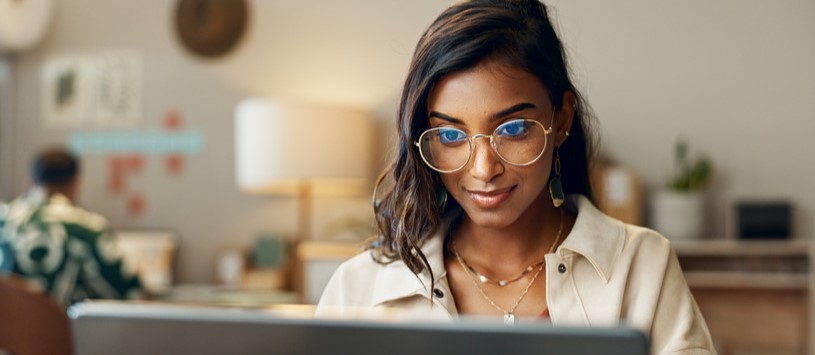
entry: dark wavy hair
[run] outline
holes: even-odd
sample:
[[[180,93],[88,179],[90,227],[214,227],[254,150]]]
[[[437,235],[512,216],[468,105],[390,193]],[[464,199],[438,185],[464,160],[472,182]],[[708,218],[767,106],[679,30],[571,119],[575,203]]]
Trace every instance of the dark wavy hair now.
[[[76,178],[79,173],[80,168],[79,159],[67,150],[61,147],[59,148],[50,148],[43,151],[37,155],[31,167],[32,179],[36,184],[60,187],[64,186]]]
[[[590,125],[591,115],[586,104],[570,78],[564,49],[548,17],[546,5],[534,0],[473,0],[454,5],[443,12],[424,33],[416,47],[403,89],[397,118],[399,141],[395,159],[378,180],[374,195],[374,206],[380,238],[371,244],[376,262],[385,263],[401,260],[417,275],[426,270],[434,283],[433,272],[420,247],[438,228],[442,211],[437,204],[437,190],[442,184],[439,174],[425,165],[413,143],[428,127],[427,96],[434,86],[443,76],[473,68],[486,60],[497,60],[503,65],[528,71],[544,84],[551,102],[558,109],[562,108],[564,93],[572,91],[577,99],[574,120],[567,140],[559,148],[563,189],[566,194],[582,194],[592,200],[592,193],[589,181],[589,165],[594,153]],[[379,190],[383,190],[381,198],[376,197]],[[456,205],[455,201],[449,201],[447,205]],[[389,189],[383,188],[387,180]]]

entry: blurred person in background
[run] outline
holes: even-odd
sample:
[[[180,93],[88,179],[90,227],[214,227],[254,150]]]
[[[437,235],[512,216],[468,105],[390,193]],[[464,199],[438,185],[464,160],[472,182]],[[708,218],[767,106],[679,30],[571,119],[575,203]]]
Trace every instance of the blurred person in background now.
[[[32,187],[5,207],[0,207],[0,273],[14,273],[39,286],[64,307],[85,299],[120,299],[140,297],[142,292],[139,279],[134,273],[126,269],[117,251],[115,239],[106,219],[102,216],[82,209],[75,204],[78,193],[80,166],[78,158],[62,148],[45,150],[36,157],[32,165]]]
[[[609,218],[594,206],[588,175],[594,149],[589,106],[572,82],[562,44],[548,16],[546,5],[534,0],[472,0],[451,6],[434,21],[417,44],[405,83],[397,118],[399,143],[396,159],[383,176],[392,187],[383,189],[381,198],[373,197],[380,236],[367,251],[342,264],[330,280],[316,311],[318,316],[353,314],[354,309],[394,309],[407,316],[453,320],[465,315],[501,320],[509,326],[518,322],[543,322],[571,326],[630,326],[649,336],[652,354],[715,354],[708,329],[687,285],[676,256],[668,240],[656,232]]]

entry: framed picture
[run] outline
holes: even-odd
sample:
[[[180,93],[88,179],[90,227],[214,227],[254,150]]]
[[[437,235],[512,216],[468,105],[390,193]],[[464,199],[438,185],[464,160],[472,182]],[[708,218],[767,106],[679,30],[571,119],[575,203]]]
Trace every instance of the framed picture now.
[[[50,128],[72,128],[93,126],[98,127],[132,127],[140,118],[141,112],[143,67],[141,56],[137,51],[128,50],[95,53],[86,55],[66,56],[48,59],[42,69],[42,109],[45,125]]]
[[[89,64],[86,58],[77,56],[49,59],[42,70],[42,109],[45,125],[54,128],[76,127],[81,125],[89,115],[89,101],[88,72]]]
[[[142,66],[140,56],[134,51],[120,51],[114,52],[100,53],[94,56],[90,68],[90,75],[92,98],[92,113],[96,126],[109,127],[131,126],[138,121],[140,115]]]

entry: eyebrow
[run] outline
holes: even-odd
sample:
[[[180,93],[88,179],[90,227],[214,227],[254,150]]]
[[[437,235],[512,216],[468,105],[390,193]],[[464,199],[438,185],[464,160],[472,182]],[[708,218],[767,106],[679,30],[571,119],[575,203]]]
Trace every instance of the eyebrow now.
[[[536,108],[537,106],[531,103],[525,102],[524,103],[520,103],[508,108],[501,111],[493,115],[491,119],[498,119],[529,108]]]
[[[429,119],[434,117],[442,119],[446,121],[457,124],[462,124],[463,122],[459,119],[436,111],[431,111],[429,115]]]
[[[495,120],[529,108],[536,108],[537,106],[531,103],[523,102],[512,106],[508,108],[498,112],[491,116],[491,120]],[[458,124],[462,124],[464,122],[457,118],[435,111],[431,111],[429,114],[429,118],[436,117],[452,123]]]

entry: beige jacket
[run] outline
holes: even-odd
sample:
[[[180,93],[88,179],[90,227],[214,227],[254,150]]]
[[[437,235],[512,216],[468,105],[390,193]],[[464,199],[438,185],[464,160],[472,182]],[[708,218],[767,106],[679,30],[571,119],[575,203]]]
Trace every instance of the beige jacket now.
[[[570,196],[569,201],[578,211],[576,223],[562,244],[554,253],[546,255],[547,299],[551,320],[556,325],[581,326],[612,326],[623,324],[639,329],[650,337],[652,354],[716,354],[706,324],[688,288],[676,256],[667,239],[652,230],[625,224],[601,213],[584,196]],[[374,262],[369,252],[358,255],[341,265],[328,283],[317,309],[317,316],[333,315],[348,316],[360,309],[398,309],[424,319],[452,320],[457,318],[457,310],[447,281],[443,252],[443,242],[453,216],[446,216],[437,233],[422,246],[436,278],[435,289],[430,290],[431,279],[427,272],[416,276],[400,261],[385,265]]]

